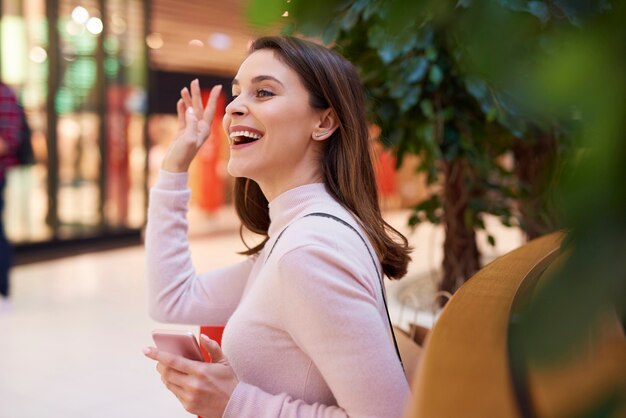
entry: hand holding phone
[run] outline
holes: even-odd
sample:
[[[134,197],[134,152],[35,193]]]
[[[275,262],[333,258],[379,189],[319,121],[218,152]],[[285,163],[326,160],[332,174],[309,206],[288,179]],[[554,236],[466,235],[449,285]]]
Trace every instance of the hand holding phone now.
[[[191,331],[156,330],[152,332],[153,340],[157,348],[162,351],[182,356],[191,360],[204,362],[204,358],[202,352],[195,336]]]

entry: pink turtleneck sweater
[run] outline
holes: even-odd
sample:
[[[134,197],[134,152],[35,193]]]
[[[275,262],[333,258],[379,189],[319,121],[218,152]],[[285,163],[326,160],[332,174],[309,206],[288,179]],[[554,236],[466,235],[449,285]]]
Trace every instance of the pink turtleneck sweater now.
[[[146,236],[147,268],[151,317],[159,321],[203,325],[226,325],[223,337],[223,350],[240,382],[231,397],[223,417],[249,418],[326,417],[367,417],[392,418],[401,416],[409,393],[408,385],[391,340],[381,292],[380,277],[362,241],[354,231],[332,219],[316,217],[301,218],[308,213],[323,212],[342,218],[367,237],[351,214],[332,198],[321,183],[305,185],[283,193],[269,204],[271,222],[268,243],[260,253],[238,264],[204,273],[197,273],[192,264],[188,246],[186,213],[190,195],[186,174],[175,174],[162,171],[156,185],[151,189]],[[268,259],[268,254],[278,235],[289,225]]]

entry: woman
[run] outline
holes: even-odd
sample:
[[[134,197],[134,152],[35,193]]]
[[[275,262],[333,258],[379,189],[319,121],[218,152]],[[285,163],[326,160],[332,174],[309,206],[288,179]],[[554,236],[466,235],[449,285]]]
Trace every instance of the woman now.
[[[220,87],[213,87],[206,110],[202,107],[198,82],[192,82],[190,91],[183,89],[177,108],[181,130],[164,159],[163,169],[151,195],[146,242],[152,316],[159,321],[200,324],[225,324],[222,350],[211,340],[200,338],[212,357],[213,363],[195,362],[148,347],[145,355],[159,362],[157,368],[164,382],[189,412],[207,417],[400,417],[409,387],[390,337],[389,323],[381,286],[381,268],[390,278],[401,278],[406,272],[410,249],[405,238],[383,221],[380,214],[368,140],[363,90],[353,65],[324,47],[292,37],[269,37],[256,40],[232,84],[233,101],[227,106],[223,124],[230,139],[229,173],[236,177],[235,202],[243,227],[265,237],[262,243],[245,252],[250,258],[236,265],[197,275],[190,261],[186,235],[187,169],[199,146],[206,140]]]

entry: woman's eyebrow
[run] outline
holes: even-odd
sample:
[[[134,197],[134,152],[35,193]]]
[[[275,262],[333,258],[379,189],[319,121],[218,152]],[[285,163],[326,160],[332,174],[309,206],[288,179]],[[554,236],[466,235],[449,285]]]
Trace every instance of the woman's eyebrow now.
[[[282,86],[284,86],[283,83],[274,77],[269,75],[259,75],[251,79],[251,84],[257,83],[268,80],[273,81],[281,85]],[[237,79],[233,79],[232,83],[230,83],[234,86],[235,85],[239,85],[239,81]]]

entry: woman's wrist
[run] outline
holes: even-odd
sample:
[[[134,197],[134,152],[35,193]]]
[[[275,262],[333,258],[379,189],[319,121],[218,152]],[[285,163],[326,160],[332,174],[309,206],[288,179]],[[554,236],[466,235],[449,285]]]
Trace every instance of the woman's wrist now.
[[[188,184],[188,172],[173,172],[162,168],[159,173],[155,186],[155,187],[159,189],[172,190],[182,190],[187,188]]]
[[[173,163],[166,160],[167,161],[164,161],[161,168],[166,171],[172,173],[185,173],[188,171],[190,164]]]

